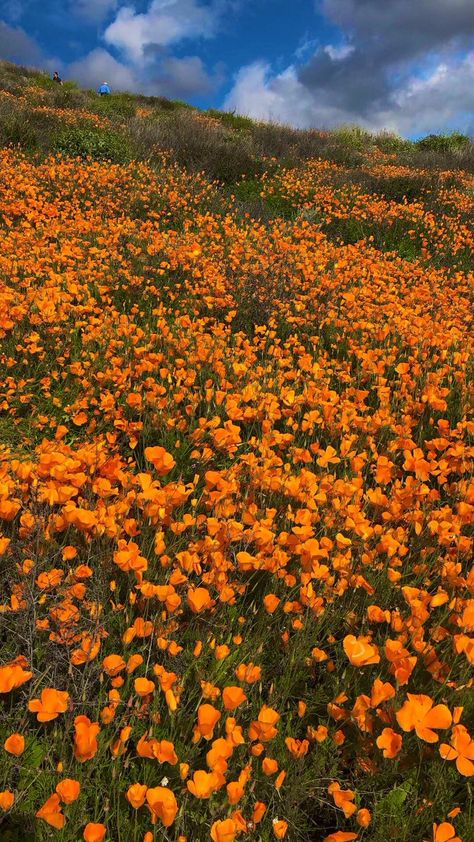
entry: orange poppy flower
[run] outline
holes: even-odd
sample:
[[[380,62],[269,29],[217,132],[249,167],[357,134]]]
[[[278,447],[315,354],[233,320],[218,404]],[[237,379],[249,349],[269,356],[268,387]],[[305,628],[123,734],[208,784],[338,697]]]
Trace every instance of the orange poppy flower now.
[[[458,724],[453,727],[450,741],[450,745],[444,743],[440,745],[439,751],[442,758],[450,761],[455,759],[457,769],[460,774],[467,777],[474,775],[474,742],[464,725]]]
[[[272,758],[265,757],[262,762],[262,770],[265,775],[269,776],[274,774],[278,771],[279,767],[278,761]]]
[[[159,819],[165,827],[170,827],[173,823],[176,817],[178,810],[178,806],[174,794],[169,788],[158,786],[147,790],[146,796],[146,800],[150,810],[153,824]]]
[[[211,705],[207,704],[199,705],[198,712],[198,719],[197,730],[200,736],[207,740],[212,738],[215,726],[222,715],[218,710]]]
[[[99,723],[92,723],[87,716],[81,715],[75,718],[74,723],[75,727],[74,750],[74,756],[80,762],[84,762],[94,757],[98,749],[97,736],[100,731]]]
[[[237,679],[243,683],[248,683],[250,684],[255,683],[260,680],[261,676],[261,667],[256,666],[252,663],[247,664],[241,664],[236,668],[235,672]]]
[[[229,686],[224,688],[222,695],[222,698],[225,709],[233,711],[247,700],[247,696],[239,686]]]
[[[269,614],[273,614],[276,610],[281,601],[275,594],[268,594],[264,597],[263,601],[265,609]]]
[[[452,716],[446,705],[442,704],[434,706],[432,699],[428,696],[421,694],[413,694],[407,693],[408,697],[402,707],[396,714],[397,722],[403,730],[408,732],[415,730],[418,737],[423,740],[430,743],[437,742],[439,738],[434,729],[444,729],[449,728],[452,722]]]
[[[0,693],[7,693],[19,687],[32,678],[33,672],[23,669],[23,667],[18,664],[0,666]]]
[[[240,801],[244,794],[245,790],[244,783],[240,781],[233,781],[228,783],[226,787],[227,794],[228,800],[230,805],[235,805]]]
[[[456,834],[455,829],[451,823],[447,822],[444,822],[439,825],[435,823],[433,825],[433,842],[463,842]]]
[[[225,773],[227,769],[227,760],[233,754],[234,740],[227,738],[220,738],[213,741],[211,749],[206,753],[206,761],[210,770]]]
[[[8,790],[0,791],[0,809],[5,812],[11,809],[13,805],[15,800],[15,796],[12,792]]]
[[[176,464],[175,460],[171,454],[166,451],[163,447],[159,446],[149,447],[145,448],[145,456],[153,465],[155,470],[160,477],[170,472]]]
[[[16,733],[11,735],[5,740],[4,745],[4,749],[9,753],[16,756],[20,756],[23,754],[25,747],[25,738],[20,734]]]
[[[372,818],[370,811],[366,807],[358,810],[356,818],[357,824],[361,827],[365,828],[369,826],[371,822]]]
[[[83,839],[87,842],[103,842],[107,832],[106,826],[101,823],[94,823],[90,822],[85,826],[83,833]]]
[[[404,685],[408,682],[417,662],[416,656],[410,656],[409,651],[405,648],[399,640],[392,640],[390,639],[386,641],[384,650],[386,658],[391,662],[390,671],[395,677],[399,685]]]
[[[357,809],[356,805],[353,802],[355,798],[355,793],[350,790],[342,790],[339,783],[335,782],[329,785],[328,790],[329,794],[332,794],[335,805],[343,811],[346,819],[350,817]]]
[[[81,788],[80,782],[74,779],[66,778],[59,782],[56,787],[56,792],[59,796],[62,802],[66,804],[72,804],[79,796]]]
[[[134,684],[135,690],[137,694],[141,697],[143,697],[153,693],[155,690],[155,686],[154,682],[143,677],[135,678]]]
[[[118,655],[112,654],[104,658],[102,664],[104,670],[109,677],[116,677],[119,673],[125,669],[127,665],[122,657]]]
[[[358,838],[358,834],[353,832],[345,831],[337,831],[330,834],[324,838],[323,842],[350,842]]]
[[[145,802],[148,786],[137,783],[130,786],[127,791],[126,797],[129,802],[134,809],[139,809]]]
[[[388,682],[383,683],[380,679],[376,679],[373,684],[370,701],[371,707],[375,708],[384,702],[394,697],[396,694],[395,688]]]
[[[254,824],[258,824],[263,818],[267,810],[267,806],[262,802],[256,802],[253,812],[252,817]]]
[[[29,711],[37,713],[37,718],[39,722],[46,722],[54,720],[60,713],[64,713],[68,709],[69,695],[68,691],[59,691],[53,688],[46,688],[42,691],[40,699],[31,699],[28,705]]]
[[[376,743],[379,749],[383,750],[383,756],[386,758],[395,758],[399,753],[402,747],[402,737],[390,728],[384,728],[380,736],[377,738]]]
[[[187,597],[188,605],[194,613],[198,614],[213,607],[214,603],[208,590],[199,586],[198,588],[191,588],[188,592]]]
[[[160,741],[154,740],[152,742],[152,754],[161,764],[166,762],[172,765],[176,765],[178,762],[178,758],[174,748],[174,744],[172,742],[165,740]]]
[[[272,828],[274,836],[278,839],[283,839],[286,835],[288,827],[288,823],[284,820],[280,820],[274,819]]]
[[[277,711],[265,705],[263,705],[258,716],[257,721],[252,722],[249,731],[250,740],[259,740],[262,742],[266,742],[274,738],[278,732],[277,728],[275,726],[279,720],[280,716]]]
[[[148,568],[148,562],[146,558],[141,555],[139,546],[133,541],[126,542],[122,539],[118,541],[119,548],[114,554],[113,558],[116,565],[124,572],[134,572],[139,583],[142,581],[143,574]]]
[[[309,741],[305,739],[303,740],[298,740],[288,736],[285,740],[285,744],[287,748],[295,759],[304,757],[308,753],[309,745]]]
[[[126,669],[128,674],[130,674],[139,666],[143,663],[143,656],[139,654],[132,654],[129,658],[126,664]]]
[[[233,819],[227,819],[214,822],[211,828],[211,836],[212,842],[235,842],[236,836],[239,829]]]
[[[65,824],[65,817],[61,810],[61,804],[59,796],[57,793],[51,795],[39,810],[35,814],[37,818],[40,818],[56,829],[62,829]]]
[[[194,772],[192,779],[187,781],[187,788],[196,798],[207,799],[220,787],[220,781],[218,775],[214,772],[208,773],[199,769],[198,771]]]
[[[366,638],[361,637],[357,638],[353,635],[347,635],[343,641],[344,650],[351,664],[360,667],[375,664],[380,662],[380,655],[377,647],[369,642]]]

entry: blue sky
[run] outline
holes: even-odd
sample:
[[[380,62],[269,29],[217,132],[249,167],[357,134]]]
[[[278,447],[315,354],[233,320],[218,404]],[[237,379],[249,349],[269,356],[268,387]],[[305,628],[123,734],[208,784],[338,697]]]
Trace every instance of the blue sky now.
[[[373,130],[390,129],[408,136],[451,129],[474,130],[474,0],[2,0],[0,7],[0,57],[61,72],[87,86],[95,86],[106,78],[114,89],[125,89],[180,98],[203,107],[224,107],[262,119],[271,119],[299,126],[329,127],[356,122]]]

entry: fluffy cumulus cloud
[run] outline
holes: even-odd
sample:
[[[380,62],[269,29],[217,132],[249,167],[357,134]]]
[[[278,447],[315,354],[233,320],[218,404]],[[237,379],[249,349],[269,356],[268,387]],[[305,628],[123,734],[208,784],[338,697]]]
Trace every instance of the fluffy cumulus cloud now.
[[[191,56],[179,58],[164,54],[144,76],[139,67],[131,66],[119,61],[105,49],[97,48],[80,60],[67,67],[67,73],[85,87],[94,88],[102,81],[109,81],[115,90],[139,92],[151,95],[161,95],[173,98],[188,97],[210,93],[222,83],[222,69],[218,66],[213,73],[208,73],[201,59],[195,56]]]
[[[159,73],[156,79],[152,80],[151,84],[155,89],[162,88],[161,93],[169,97],[184,97],[209,94],[216,90],[222,83],[224,78],[223,67],[219,64],[212,73],[208,73],[201,59],[195,55],[181,58],[170,56],[163,60],[159,66]]]
[[[42,60],[41,51],[36,43],[21,27],[11,26],[0,19],[0,59],[16,62],[21,64],[34,65]]]
[[[306,126],[330,127],[346,122],[357,122],[371,129],[389,128],[406,134],[439,130],[449,126],[471,130],[474,108],[474,3],[470,0],[403,0],[322,0],[320,10],[341,31],[341,43],[317,46],[311,56],[302,62],[297,60],[283,72],[276,73],[265,63],[257,62],[240,70],[225,103],[226,107],[257,117]]]
[[[68,74],[86,88],[95,88],[103,81],[113,81],[113,85],[116,90],[133,91],[139,91],[143,88],[140,78],[133,70],[117,60],[106,50],[98,47],[82,59],[71,64],[67,69]]]
[[[196,0],[153,0],[146,13],[139,13],[131,6],[124,6],[120,8],[114,21],[107,27],[104,37],[108,44],[122,51],[132,61],[136,63],[142,61],[158,49],[170,46],[188,38],[211,37],[216,33],[221,11],[221,4],[203,5]]]

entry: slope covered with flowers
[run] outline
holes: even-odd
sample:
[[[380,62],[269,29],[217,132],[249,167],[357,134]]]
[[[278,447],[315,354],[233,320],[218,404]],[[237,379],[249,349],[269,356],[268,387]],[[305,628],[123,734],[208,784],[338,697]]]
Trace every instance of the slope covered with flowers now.
[[[262,222],[245,214],[232,193],[172,166],[116,165],[55,158],[37,161],[5,149],[0,154],[0,445],[0,833],[1,839],[243,841],[281,839],[310,842],[473,840],[474,708],[474,595],[473,548],[474,492],[472,178],[462,173],[438,173],[435,203],[429,189],[411,202],[388,199],[392,179],[424,175],[400,170],[387,155],[366,162],[367,174],[387,184],[386,194],[347,184],[343,166],[315,160],[296,169],[276,169],[257,185],[259,201],[285,209]]]

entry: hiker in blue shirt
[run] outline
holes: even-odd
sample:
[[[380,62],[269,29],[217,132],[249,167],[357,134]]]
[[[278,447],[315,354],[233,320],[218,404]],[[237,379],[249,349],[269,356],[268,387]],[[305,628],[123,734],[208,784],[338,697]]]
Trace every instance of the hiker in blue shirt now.
[[[99,86],[98,92],[101,96],[106,95],[110,95],[111,91],[109,86],[107,82],[103,82],[100,87]]]

